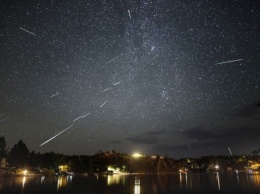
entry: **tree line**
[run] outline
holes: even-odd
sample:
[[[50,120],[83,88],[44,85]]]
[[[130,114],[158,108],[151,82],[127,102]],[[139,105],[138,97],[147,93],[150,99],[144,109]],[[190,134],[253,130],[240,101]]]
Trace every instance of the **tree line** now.
[[[29,168],[37,170],[41,170],[46,169],[58,172],[60,164],[69,166],[69,170],[78,173],[101,173],[107,171],[107,167],[111,166],[115,168],[119,168],[123,172],[154,173],[166,173],[179,172],[179,170],[197,172],[212,172],[217,170],[225,172],[229,171],[231,172],[235,170],[243,170],[251,164],[260,162],[259,152],[252,152],[253,155],[243,156],[206,156],[199,158],[190,158],[176,159],[165,156],[163,158],[159,156],[154,157],[148,156],[137,158],[132,157],[131,155],[119,153],[114,150],[104,152],[100,151],[95,154],[90,156],[84,155],[76,155],[70,156],[53,152],[43,153],[35,153],[35,151],[30,152],[25,143],[21,140],[8,151],[5,139],[2,135],[0,138],[0,161],[4,158],[7,160],[9,167],[24,168]],[[216,169],[216,165],[219,165],[218,169]]]

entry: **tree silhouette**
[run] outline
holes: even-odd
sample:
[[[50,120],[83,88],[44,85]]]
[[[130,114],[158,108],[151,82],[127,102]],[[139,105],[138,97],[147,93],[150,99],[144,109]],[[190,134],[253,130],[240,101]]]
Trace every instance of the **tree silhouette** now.
[[[5,156],[6,158],[6,151],[7,153],[6,148],[6,142],[4,137],[2,135],[0,138],[0,162],[2,158],[3,159]]]
[[[19,167],[23,167],[27,165],[28,159],[29,151],[25,143],[21,140],[16,144],[14,145],[10,152],[8,160],[10,164]]]
[[[259,150],[253,150],[251,153],[254,155],[252,156],[257,156],[259,152]]]

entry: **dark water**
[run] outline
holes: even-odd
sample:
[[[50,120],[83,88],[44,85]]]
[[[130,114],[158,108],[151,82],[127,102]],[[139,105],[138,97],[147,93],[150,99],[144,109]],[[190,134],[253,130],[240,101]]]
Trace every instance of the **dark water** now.
[[[25,177],[0,177],[0,193],[7,194],[17,193],[22,194],[36,193],[41,194],[55,194],[53,193],[66,194],[70,193],[77,194],[153,194],[170,194],[177,193],[181,194],[192,193],[210,194],[215,193],[225,193],[244,194],[249,193],[260,194],[260,175],[252,175],[242,174],[236,175],[218,174],[187,174],[145,175],[117,175],[95,176],[94,175],[88,176],[63,176],[55,178],[33,177],[35,178]]]

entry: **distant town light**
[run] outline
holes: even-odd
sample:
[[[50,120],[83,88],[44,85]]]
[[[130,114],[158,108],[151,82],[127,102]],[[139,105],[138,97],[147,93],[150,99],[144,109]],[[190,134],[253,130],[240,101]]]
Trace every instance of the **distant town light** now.
[[[219,165],[216,165],[215,168],[216,169],[218,170],[219,169]]]
[[[23,173],[24,176],[27,176],[27,170],[24,170]]]
[[[131,157],[138,158],[143,157],[143,155],[139,153],[135,153],[131,155],[133,156]]]

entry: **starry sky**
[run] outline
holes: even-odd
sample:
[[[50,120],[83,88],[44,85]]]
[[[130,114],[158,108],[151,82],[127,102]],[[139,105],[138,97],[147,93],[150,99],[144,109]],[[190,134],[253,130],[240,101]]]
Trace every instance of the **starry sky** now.
[[[65,154],[80,154],[91,155],[99,151],[114,150],[124,153],[132,153],[136,151],[150,155],[167,155],[173,157],[196,157],[217,154],[249,154],[255,149],[260,148],[260,33],[259,23],[260,13],[258,0],[186,0],[88,0],[51,0],[47,1],[33,0],[0,1],[1,26],[0,31],[0,135],[4,136],[10,148],[21,139],[25,142],[29,150],[43,153],[52,151]]]

